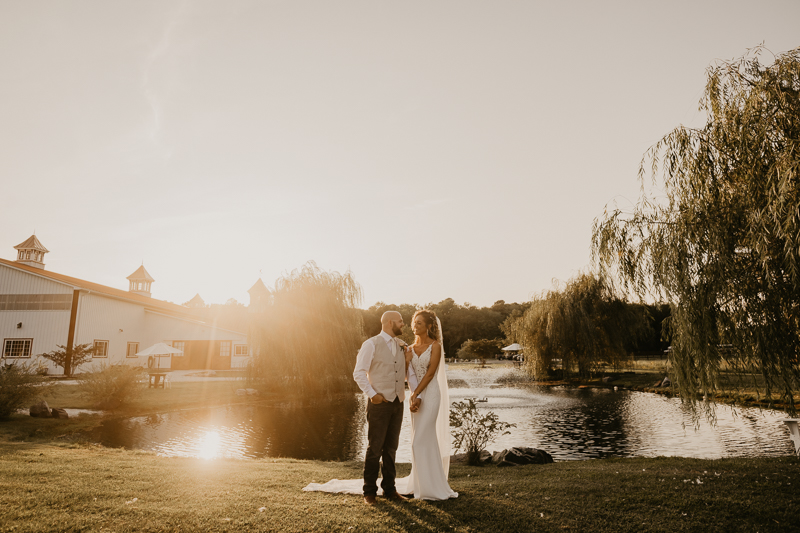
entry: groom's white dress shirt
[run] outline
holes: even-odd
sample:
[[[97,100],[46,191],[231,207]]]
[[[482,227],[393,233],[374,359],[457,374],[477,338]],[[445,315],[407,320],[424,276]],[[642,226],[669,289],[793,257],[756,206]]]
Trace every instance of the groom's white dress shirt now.
[[[374,356],[375,346],[369,339],[363,343],[361,348],[358,353],[356,364],[353,375],[355,381],[362,391],[367,394],[369,398],[374,397],[377,393],[370,383],[367,375],[372,363]],[[397,350],[401,350],[395,339],[384,331],[381,331],[378,336],[382,338],[386,343],[393,355],[397,354]],[[409,374],[408,379],[412,392],[417,387],[417,381],[416,377],[413,373],[413,369],[409,366],[408,370]]]

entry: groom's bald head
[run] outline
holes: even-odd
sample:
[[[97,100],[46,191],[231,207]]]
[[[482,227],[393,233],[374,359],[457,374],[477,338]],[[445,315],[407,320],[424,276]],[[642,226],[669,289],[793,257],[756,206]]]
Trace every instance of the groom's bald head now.
[[[382,330],[394,337],[402,334],[403,320],[401,314],[396,311],[386,311],[381,318],[381,322]]]

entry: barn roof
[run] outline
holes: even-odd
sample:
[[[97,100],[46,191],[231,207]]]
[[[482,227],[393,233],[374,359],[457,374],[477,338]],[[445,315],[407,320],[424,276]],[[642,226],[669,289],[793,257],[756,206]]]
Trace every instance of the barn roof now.
[[[76,278],[26,265],[21,263],[0,258],[0,266],[5,266],[37,276],[70,286],[75,290],[83,290],[101,294],[106,296],[139,304],[148,309],[160,312],[180,318],[189,319],[205,322],[204,318],[200,310],[187,308],[176,304],[156,299]]]

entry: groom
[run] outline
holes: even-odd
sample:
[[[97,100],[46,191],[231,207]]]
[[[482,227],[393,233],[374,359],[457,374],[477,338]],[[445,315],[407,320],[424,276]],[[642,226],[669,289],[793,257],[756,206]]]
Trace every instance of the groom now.
[[[396,337],[402,333],[403,321],[402,316],[397,311],[386,311],[381,318],[382,331],[376,336],[366,340],[359,351],[353,376],[357,384],[369,398],[367,409],[368,433],[368,447],[365,458],[363,491],[365,504],[372,505],[376,504],[377,484],[381,458],[383,462],[381,486],[386,497],[391,500],[402,501],[408,500],[398,493],[395,486],[396,471],[395,459],[403,417],[403,401],[405,397],[405,376],[406,372],[403,342]]]

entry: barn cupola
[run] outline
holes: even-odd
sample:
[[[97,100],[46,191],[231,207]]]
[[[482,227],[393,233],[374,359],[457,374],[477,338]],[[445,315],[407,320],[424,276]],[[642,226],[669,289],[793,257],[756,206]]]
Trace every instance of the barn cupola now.
[[[265,306],[269,304],[271,293],[260,278],[255,283],[248,291],[250,298],[250,302],[249,309],[252,311],[258,311],[263,310]]]
[[[188,308],[201,309],[206,307],[204,300],[200,296],[198,292],[191,300],[185,304]]]
[[[18,252],[17,262],[40,269],[44,269],[45,266],[43,260],[44,254],[49,252],[41,243],[34,234],[24,242],[14,247]]]
[[[151,285],[155,280],[146,270],[142,264],[134,273],[127,277],[130,283],[129,288],[129,292],[147,297],[151,297]]]

